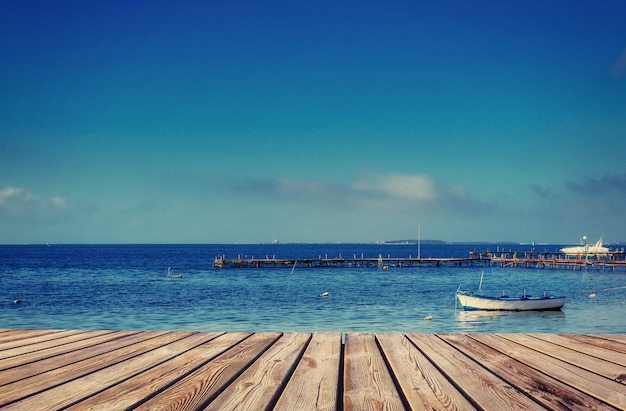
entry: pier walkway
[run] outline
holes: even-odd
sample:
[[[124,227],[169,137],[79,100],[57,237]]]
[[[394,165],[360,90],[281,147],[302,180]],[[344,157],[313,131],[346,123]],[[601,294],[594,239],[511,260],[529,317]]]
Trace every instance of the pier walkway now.
[[[495,266],[521,268],[585,269],[610,270],[626,270],[626,254],[623,250],[614,252],[601,256],[590,255],[571,257],[559,252],[526,252],[518,253],[513,251],[505,252],[470,252],[468,257],[426,257],[428,258],[379,256],[375,258],[360,256],[347,257],[339,256],[335,257],[321,256],[317,258],[277,258],[273,256],[266,256],[262,258],[246,257],[227,258],[223,256],[215,257],[213,266],[217,268],[273,268],[277,267],[294,268],[300,268],[304,267],[313,268],[333,267],[342,268],[369,267],[388,269],[394,267],[417,267],[422,266],[451,267]]]
[[[376,267],[380,268],[422,266],[468,266],[479,265],[490,262],[487,259],[483,260],[476,258],[407,258],[385,257],[373,258],[363,257],[345,258],[340,256],[338,257],[322,257],[315,259],[308,258],[298,259],[279,259],[266,257],[262,259],[248,258],[244,258],[228,259],[220,257],[214,260],[214,267],[223,268],[233,267],[238,268],[286,267],[290,268],[297,267],[306,267],[310,268],[317,267],[337,267],[341,268],[352,267]]]
[[[564,334],[454,334],[334,333],[162,332],[94,330],[24,330],[0,329],[0,408],[8,410],[88,409],[253,410],[397,410],[410,409],[455,410],[507,410],[511,409],[602,410],[626,409],[626,334],[594,335]]]

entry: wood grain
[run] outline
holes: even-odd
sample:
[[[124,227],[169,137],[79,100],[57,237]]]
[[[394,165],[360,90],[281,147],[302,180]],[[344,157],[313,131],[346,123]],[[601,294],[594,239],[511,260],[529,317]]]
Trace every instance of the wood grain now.
[[[252,410],[265,409],[277,399],[281,389],[286,385],[287,381],[311,337],[309,333],[287,333],[280,338],[231,384],[210,404],[204,409],[209,410]]]
[[[92,373],[107,368],[125,360],[159,348],[164,345],[191,335],[187,332],[170,332],[161,334],[157,340],[153,338],[119,349],[113,349],[104,354],[73,363],[63,362],[49,371],[39,373],[31,377],[11,382],[3,386],[0,392],[0,406],[22,399],[27,399],[38,394],[44,394],[46,391],[77,380],[79,384],[89,379],[93,381]],[[38,409],[34,407],[21,409]],[[19,405],[14,409],[20,409]]]
[[[102,342],[97,345],[87,345],[80,349],[48,357],[41,357],[40,355],[36,361],[31,361],[31,358],[26,355],[20,357],[24,363],[2,371],[3,382],[17,381],[22,379],[31,378],[39,374],[49,372],[53,370],[73,364],[119,349],[148,340],[164,333],[128,332],[128,333],[117,334],[117,338],[111,338]],[[89,362],[92,366],[98,362],[97,359],[93,362]],[[0,381],[0,386],[4,384]],[[86,360],[83,364],[87,364]]]
[[[201,344],[181,353],[173,358],[145,371],[114,386],[110,389],[103,391],[76,404],[68,409],[83,410],[87,409],[94,410],[124,409],[140,403],[146,399],[154,396],[199,368],[246,338],[249,337],[250,333],[234,333],[223,334],[205,343]]]
[[[177,410],[192,410],[201,409],[214,400],[216,396],[229,386],[233,381],[257,359],[280,337],[280,333],[257,333],[244,340],[213,360],[197,369],[186,377],[159,394],[142,403],[137,405],[137,409],[144,410],[156,410],[160,409]]]
[[[608,350],[615,351],[621,353],[626,353],[626,343],[622,343],[608,339],[593,335],[569,334],[563,334],[559,336],[568,338],[581,343],[597,346]],[[611,359],[613,358],[613,354],[609,354]]]
[[[624,409],[626,405],[626,390],[623,384],[598,375],[588,370],[560,360],[546,354],[517,343],[501,335],[483,334],[477,334],[472,337],[485,344],[535,369],[560,381],[576,390],[581,391],[597,399],[620,409]]]
[[[337,398],[341,357],[341,333],[315,333],[294,373],[278,401],[274,409],[287,411],[296,410],[336,410],[338,405]]]
[[[408,338],[415,344],[420,351],[429,358],[431,362],[436,363],[438,367],[454,385],[458,387],[480,408],[490,410],[498,410],[511,409],[518,407],[531,410],[536,409],[544,409],[535,402],[528,398],[524,393],[507,383],[498,376],[490,372],[461,352],[451,346],[435,335],[429,334],[408,334]]]
[[[475,408],[422,353],[402,334],[376,334],[380,347],[396,378],[401,390],[412,409],[439,410],[470,410]]]
[[[343,398],[345,410],[401,410],[405,409],[403,402],[380,352],[372,334],[356,333],[346,335],[345,344],[344,393]]]
[[[557,338],[544,337],[543,339],[537,337],[529,334],[504,334],[503,337],[563,361],[591,371],[595,373],[616,381],[620,375],[626,374],[626,367],[606,360],[589,355],[585,351],[587,350],[594,351],[594,347],[580,346],[578,350],[572,349],[550,342],[551,340],[556,342]],[[623,357],[619,353],[615,353],[613,357],[616,358]],[[596,348],[595,352],[599,351]]]
[[[626,410],[626,334],[583,335],[575,334],[451,334],[349,333],[207,332],[80,330],[24,330],[0,329],[0,408],[4,410],[111,409],[148,410],[233,410],[237,409],[266,410],[395,410],[410,409],[455,410],[485,409]]]
[[[591,356],[602,361],[607,361],[603,359],[611,357],[609,361],[619,366],[626,367],[626,352],[616,351],[617,345],[615,344],[600,346],[588,340],[585,341],[572,339],[566,336],[554,334],[529,334],[530,336],[565,348],[569,351],[582,353],[586,356]]]
[[[68,335],[78,333],[84,331],[70,330],[27,330],[5,329],[0,333],[0,351],[1,351],[7,348],[11,348],[15,346],[7,343],[16,342],[16,346],[30,344],[31,344],[34,339],[35,342],[58,338],[58,336]]]
[[[15,342],[21,345],[8,348],[0,352],[0,370],[12,367],[15,360],[21,363],[27,361],[35,361],[39,358],[43,358],[55,355],[55,353],[63,353],[78,348],[93,344],[93,339],[103,336],[105,340],[115,338],[118,333],[123,333],[120,331],[95,331],[87,333],[83,332],[63,333],[65,335],[52,339],[48,339],[42,336],[30,340],[38,340],[27,344],[22,344],[22,341]],[[15,358],[22,355],[29,355],[28,359],[22,358]],[[95,343],[103,340],[99,338]]]
[[[538,402],[548,408],[558,410],[606,410],[614,408],[594,398],[579,391],[570,389],[571,387],[518,361],[517,360],[481,343],[467,335],[455,334],[445,334],[439,336],[460,351],[464,352],[490,371],[522,391],[527,393]]]

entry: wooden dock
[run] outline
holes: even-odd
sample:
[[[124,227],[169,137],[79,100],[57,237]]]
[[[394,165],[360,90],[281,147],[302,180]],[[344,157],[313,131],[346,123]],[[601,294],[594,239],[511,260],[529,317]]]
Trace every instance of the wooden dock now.
[[[322,256],[315,258],[277,258],[273,256],[266,256],[259,258],[238,255],[235,259],[219,256],[214,258],[213,266],[217,268],[274,268],[278,267],[291,268],[347,268],[370,267],[386,269],[398,267],[458,267],[493,266],[523,268],[584,269],[609,270],[613,271],[617,269],[626,270],[626,254],[623,250],[609,253],[605,256],[585,256],[569,257],[560,252],[525,252],[521,253],[513,252],[470,252],[468,257],[429,257],[423,258],[411,257],[395,257],[389,256],[367,257],[354,255],[350,257],[338,256],[334,257]]]
[[[317,333],[179,332],[52,330],[7,330],[0,330],[0,408],[9,410],[86,409],[255,410],[394,410],[413,409],[450,410],[499,410],[516,409],[595,410],[626,409],[626,334],[595,335],[561,334],[421,334]]]
[[[385,257],[373,258],[363,257],[345,258],[340,256],[338,257],[330,257],[291,259],[278,259],[274,257],[260,258],[240,258],[228,259],[220,257],[214,260],[214,267],[221,268],[267,268],[284,267],[288,268],[299,267],[315,268],[334,267],[340,268],[361,267],[375,267],[379,268],[400,267],[431,266],[470,266],[488,264],[490,260],[486,259],[482,260],[477,258],[417,258],[409,257],[405,258],[391,257]]]

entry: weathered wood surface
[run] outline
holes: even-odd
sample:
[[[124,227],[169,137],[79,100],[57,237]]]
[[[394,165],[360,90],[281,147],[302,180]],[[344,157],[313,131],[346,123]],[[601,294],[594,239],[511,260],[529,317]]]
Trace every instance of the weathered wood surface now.
[[[458,410],[485,409],[626,410],[626,334],[593,335],[563,334],[490,334],[298,333],[97,331],[59,330],[22,330],[0,329],[0,408],[20,410],[70,409],[74,410],[119,409],[157,410],[243,409],[318,410],[400,410],[405,409]]]
[[[302,358],[299,362],[293,375],[289,380],[274,409],[287,411],[307,409],[324,410],[333,410],[337,408],[338,401],[337,399],[341,361],[342,338],[340,333],[316,333],[312,338]]]

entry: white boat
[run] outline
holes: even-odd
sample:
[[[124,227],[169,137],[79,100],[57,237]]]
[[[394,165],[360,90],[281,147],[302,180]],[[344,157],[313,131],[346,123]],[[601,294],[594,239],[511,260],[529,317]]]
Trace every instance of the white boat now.
[[[559,250],[568,256],[592,256],[609,255],[609,248],[603,246],[604,233],[597,242],[593,245],[587,243],[587,237],[583,236],[581,239],[581,245],[579,246],[565,247]]]
[[[516,311],[539,310],[560,310],[565,303],[566,297],[562,296],[558,297],[545,295],[538,297],[526,295],[526,293],[519,297],[512,297],[505,295],[497,297],[473,294],[467,294],[461,291],[457,291],[456,297],[461,305],[465,310],[497,310]]]
[[[464,310],[479,310],[518,311],[541,310],[560,310],[565,303],[566,297],[562,296],[557,297],[553,296],[548,296],[544,291],[544,295],[539,297],[528,295],[524,289],[523,295],[518,297],[512,297],[504,294],[498,297],[469,293],[462,291],[460,285],[456,293],[456,298],[462,306]],[[481,293],[484,271],[482,271],[479,287]]]

